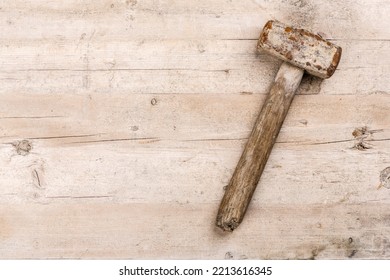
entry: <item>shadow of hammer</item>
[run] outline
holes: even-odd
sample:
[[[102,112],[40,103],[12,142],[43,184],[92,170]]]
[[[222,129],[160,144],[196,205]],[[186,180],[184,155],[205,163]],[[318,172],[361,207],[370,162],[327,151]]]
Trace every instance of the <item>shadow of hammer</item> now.
[[[294,28],[277,21],[268,21],[263,29],[258,42],[258,49],[263,50],[285,61],[281,66],[277,74],[269,94],[264,102],[263,106],[245,146],[244,150],[228,185],[218,211],[216,225],[226,231],[233,231],[242,221],[267,161],[296,91],[300,83],[305,70],[310,74],[324,79],[332,76],[336,69],[341,56],[342,49],[319,36],[303,29]]]

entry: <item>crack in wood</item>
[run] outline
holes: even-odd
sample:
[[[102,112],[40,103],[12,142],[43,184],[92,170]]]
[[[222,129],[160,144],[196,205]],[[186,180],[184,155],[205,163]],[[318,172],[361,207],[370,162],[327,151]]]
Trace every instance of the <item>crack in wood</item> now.
[[[181,140],[181,142],[195,142],[212,141],[236,141],[247,140],[248,138],[249,137],[245,137],[241,138],[217,138],[201,139],[191,139]]]
[[[385,42],[390,41],[390,39],[384,38],[375,38],[370,39],[358,38],[323,38],[323,39],[331,41],[348,41],[375,42]],[[219,39],[216,39],[217,42],[219,40],[224,41],[256,41],[259,39],[257,38],[223,38]]]
[[[37,170],[34,169],[33,172],[34,176],[36,179],[38,187],[41,188],[41,183],[39,175],[37,171]]]
[[[69,135],[51,136],[35,137],[25,138],[27,139],[34,140],[38,140],[55,139],[72,138],[79,138],[86,137],[99,136],[103,134],[86,134],[84,135]]]
[[[67,116],[54,115],[52,116],[12,116],[0,117],[0,119],[39,119],[56,118],[63,118]]]
[[[142,137],[138,138],[128,138],[108,139],[84,141],[71,142],[68,144],[85,144],[89,143],[110,142],[132,141],[145,140],[149,140],[153,142],[166,141],[189,142],[206,142],[229,141],[243,141],[248,139],[247,137],[237,138],[217,138],[195,139],[186,139],[182,140],[170,139],[164,139],[156,137]],[[275,144],[292,144],[305,146],[316,145],[325,145],[339,143],[347,143],[352,141],[355,139],[344,139],[342,140],[338,140],[319,142],[311,142],[289,141],[276,141]],[[390,140],[390,138],[384,139],[367,140],[367,142],[371,142],[388,141]]]
[[[84,141],[71,142],[68,144],[83,144],[92,143],[109,142],[113,142],[130,141],[147,140],[149,140],[155,142],[162,140],[159,138],[141,137],[139,138],[127,138],[109,139],[96,140]]]
[[[111,198],[114,196],[106,195],[99,195],[81,196],[69,196],[66,195],[62,196],[48,196],[45,198],[54,199],[88,199],[105,198]]]
[[[208,69],[186,68],[114,68],[116,69],[111,68],[87,69],[81,69],[61,68],[33,68],[29,69],[16,69],[11,71],[20,72],[53,72],[57,71],[59,72],[63,71],[78,72],[104,72],[127,71],[187,71],[208,72],[224,72],[232,70],[240,70],[238,69]],[[7,70],[2,70],[1,72],[7,72]]]

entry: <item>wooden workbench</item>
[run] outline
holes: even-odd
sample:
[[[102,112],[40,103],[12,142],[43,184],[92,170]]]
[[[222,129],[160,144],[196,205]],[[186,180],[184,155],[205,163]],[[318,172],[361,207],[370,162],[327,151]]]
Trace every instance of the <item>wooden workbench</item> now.
[[[26,1],[0,1],[0,42],[0,258],[218,259],[273,258],[279,259],[346,258],[390,258],[390,192],[386,171],[390,164],[390,0],[338,0],[332,1],[286,0],[282,1],[240,0],[156,1],[148,0]],[[338,69],[332,78],[324,81],[306,76],[294,100],[243,223],[235,232],[224,234],[214,226],[218,206],[258,112],[280,64],[277,59],[256,51],[257,36],[267,19],[277,19],[286,23],[322,32],[322,36],[343,47],[343,55]]]

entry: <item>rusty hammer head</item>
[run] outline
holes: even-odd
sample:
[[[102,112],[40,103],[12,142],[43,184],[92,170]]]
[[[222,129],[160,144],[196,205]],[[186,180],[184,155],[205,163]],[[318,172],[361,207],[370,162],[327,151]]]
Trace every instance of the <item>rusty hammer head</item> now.
[[[263,29],[258,42],[258,47],[273,55],[298,67],[304,69],[309,73],[320,78],[328,78],[332,76],[336,69],[340,59],[342,50],[341,47],[337,46],[318,35],[314,34],[303,29],[298,29],[287,26],[280,22],[271,20],[267,22]]]

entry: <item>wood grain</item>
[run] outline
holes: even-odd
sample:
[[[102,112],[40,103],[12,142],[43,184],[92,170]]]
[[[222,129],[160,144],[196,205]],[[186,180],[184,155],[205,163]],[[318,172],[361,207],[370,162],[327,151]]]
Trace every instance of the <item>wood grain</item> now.
[[[262,108],[247,141],[246,145],[229,183],[227,187],[217,214],[216,225],[226,231],[232,231],[237,228],[242,221],[268,159],[294,96],[303,76],[304,70],[285,62],[281,65],[269,94],[264,101]]]
[[[1,59],[0,82],[0,258],[83,258],[168,259],[277,258],[356,258],[389,259],[389,189],[379,188],[381,171],[390,166],[390,83],[390,35],[388,11],[390,3],[382,0],[288,1],[217,0],[182,1],[178,0],[156,1],[111,0],[21,1],[0,1],[0,49]],[[337,71],[330,80],[322,81],[305,75],[289,111],[242,225],[232,234],[224,235],[215,230],[215,218],[220,200],[279,67],[279,61],[256,51],[256,44],[261,28],[269,18],[321,32],[324,37],[341,46],[344,52]],[[357,128],[367,133],[356,138],[353,133]]]

